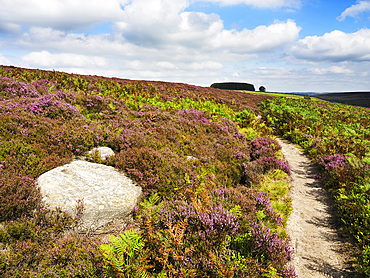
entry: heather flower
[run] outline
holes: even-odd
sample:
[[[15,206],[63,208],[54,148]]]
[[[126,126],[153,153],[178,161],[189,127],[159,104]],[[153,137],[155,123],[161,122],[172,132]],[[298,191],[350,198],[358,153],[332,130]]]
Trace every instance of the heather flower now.
[[[317,163],[321,166],[327,171],[331,171],[337,168],[343,167],[347,165],[349,165],[347,158],[341,155],[337,154],[329,156],[326,157],[318,156]]]
[[[237,131],[236,131],[233,136],[235,138],[237,138],[243,141],[245,141],[246,140],[244,135],[240,133]]]
[[[282,160],[278,159],[274,157],[261,157],[255,161],[262,166],[265,173],[266,172],[273,169],[278,169],[283,171],[289,175],[291,175],[291,172],[290,167],[288,163]]]
[[[24,107],[25,111],[30,112],[35,115],[39,115],[40,114],[52,118],[56,118],[60,117],[69,119],[78,115],[79,115],[79,111],[76,107],[69,104],[63,101],[55,100],[50,96],[43,96],[43,97],[36,99],[32,102],[24,101],[22,106]]]
[[[281,149],[281,146],[274,140],[263,137],[259,137],[249,142],[250,148],[250,152],[251,160],[255,160],[259,158],[264,156],[269,157],[273,157],[277,151]]]
[[[240,151],[237,151],[234,155],[234,157],[238,159],[239,160],[245,160],[250,158],[244,153]]]
[[[209,257],[209,252],[217,252],[227,236],[234,236],[238,231],[240,227],[236,216],[232,214],[222,206],[217,206],[213,205],[208,208],[200,208],[182,198],[165,201],[159,213],[159,222],[161,227],[166,229],[180,223],[186,222],[186,228],[181,246],[192,246],[192,252],[180,258],[176,259],[181,267],[197,270],[201,273],[212,271],[212,263]],[[214,191],[223,194],[223,190],[217,191]]]
[[[167,226],[176,224],[177,222],[186,220],[188,224],[185,239],[191,242],[197,241],[208,242],[210,248],[216,248],[222,241],[226,235],[232,236],[239,230],[239,224],[237,221],[237,217],[233,215],[227,210],[221,206],[212,207],[208,210],[201,212],[197,211],[193,205],[184,200],[178,199],[179,200],[166,201],[162,211],[160,211],[161,218],[161,222]]]
[[[320,167],[322,171],[320,177],[318,177],[321,182],[325,185],[330,187],[339,185],[344,182],[352,179],[356,179],[356,175],[353,170],[347,158],[344,156],[337,154],[331,155],[326,157],[318,156],[317,161],[318,166]]]
[[[287,263],[292,260],[292,250],[289,245],[287,240],[282,238],[276,233],[271,232],[270,228],[264,226],[259,224],[255,224],[251,229],[252,247],[252,253],[253,253],[259,256],[263,256],[265,260],[271,261],[275,266],[279,266],[279,268],[284,269]]]
[[[290,167],[288,163],[280,159],[278,159],[274,157],[267,157],[263,156],[247,164],[246,163],[242,163],[243,174],[244,176],[243,180],[250,180],[250,175],[256,175],[258,176],[260,174],[265,173],[271,170],[278,169],[283,171],[289,175],[291,175],[291,171]],[[256,176],[257,180],[259,179]],[[252,181],[254,180],[252,177]],[[258,172],[261,171],[260,173]]]
[[[264,213],[264,215],[270,219],[280,227],[283,221],[282,217],[275,212],[275,211],[271,206],[269,198],[265,193],[261,192],[252,192],[251,195],[255,199],[256,203],[255,206],[256,210],[265,212]]]

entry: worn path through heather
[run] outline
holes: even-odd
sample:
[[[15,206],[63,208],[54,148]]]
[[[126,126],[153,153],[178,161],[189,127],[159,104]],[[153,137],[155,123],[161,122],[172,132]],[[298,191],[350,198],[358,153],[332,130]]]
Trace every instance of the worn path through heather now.
[[[294,252],[293,266],[299,278],[318,277],[332,277],[336,278],[345,277],[357,277],[354,272],[350,254],[353,249],[351,244],[342,239],[337,230],[338,221],[335,216],[334,207],[332,202],[328,194],[320,185],[314,177],[318,174],[317,169],[303,153],[293,145],[283,140],[279,139],[278,141],[282,148],[283,153],[292,170],[291,183],[292,187],[291,194],[293,211],[290,216],[287,226],[287,231],[291,239],[291,246]]]

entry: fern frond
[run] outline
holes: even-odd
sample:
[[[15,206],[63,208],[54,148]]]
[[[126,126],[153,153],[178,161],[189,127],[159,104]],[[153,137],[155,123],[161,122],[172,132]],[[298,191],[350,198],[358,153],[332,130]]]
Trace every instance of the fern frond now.
[[[184,237],[187,226],[187,219],[184,220],[186,221],[181,221],[173,226],[170,223],[169,228],[168,230],[169,234],[170,235],[177,246],[181,246],[182,245],[183,237]]]
[[[239,217],[243,215],[243,213],[241,207],[238,205],[237,205],[233,207],[230,211],[231,214],[236,216]]]
[[[149,277],[146,270],[153,267],[148,264],[148,252],[144,250],[145,244],[141,236],[131,229],[116,237],[117,236],[112,235],[110,236],[111,244],[103,244],[99,247],[103,252],[105,260],[114,272],[120,277]]]

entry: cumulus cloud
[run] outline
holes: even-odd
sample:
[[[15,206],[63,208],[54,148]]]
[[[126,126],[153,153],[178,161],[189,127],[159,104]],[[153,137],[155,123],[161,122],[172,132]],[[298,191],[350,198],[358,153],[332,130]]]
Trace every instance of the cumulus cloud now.
[[[335,62],[348,61],[370,61],[370,29],[362,29],[354,33],[346,33],[337,30],[327,33],[322,36],[309,36],[298,41],[291,49],[291,53],[296,57],[300,59],[304,59],[314,61],[331,61]]]
[[[132,2],[124,8],[124,15],[121,21],[116,24],[117,29],[125,39],[139,45],[149,46],[158,46],[172,44],[180,45],[196,49],[205,48],[209,50],[226,49],[231,52],[235,52],[254,53],[274,49],[291,42],[297,39],[300,29],[291,19],[285,22],[276,22],[268,26],[260,26],[252,30],[244,29],[240,31],[234,30],[226,30],[220,17],[215,14],[207,14],[199,12],[186,12],[184,11],[188,4],[187,0],[137,0]]]
[[[218,14],[210,13],[186,11],[191,2],[204,0],[83,0],[79,1],[67,0],[0,0],[0,32],[12,32],[15,36],[6,36],[9,53],[15,53],[14,49],[20,49],[23,57],[15,61],[21,66],[51,69],[90,74],[99,74],[107,76],[116,76],[137,79],[149,79],[186,82],[205,85],[209,85],[209,81],[226,75],[234,63],[257,58],[267,53],[271,54],[296,41],[301,28],[292,20],[278,21],[251,29],[231,30],[226,29],[222,20]],[[300,1],[286,0],[253,1],[251,0],[219,1],[213,3],[224,5],[243,4],[262,8],[267,2],[269,7],[292,7]],[[112,29],[98,34],[87,31],[82,32],[78,30],[97,24],[111,22]]]
[[[295,22],[289,19],[287,22],[275,22],[274,24],[267,26],[259,26],[252,30],[244,29],[240,31],[232,30],[224,30],[218,35],[218,39],[215,43],[216,46],[233,51],[239,52],[256,53],[267,51],[280,47],[293,42],[297,39],[301,28],[297,26]]]
[[[249,5],[254,7],[261,8],[270,8],[268,9],[275,8],[287,7],[290,8],[299,8],[301,5],[301,0],[262,0],[264,1],[258,0],[194,0],[194,2],[211,2],[219,4],[226,6],[241,4]]]
[[[348,16],[352,17],[356,17],[359,14],[363,12],[370,11],[370,1],[359,1],[359,3],[354,5],[353,5],[345,10],[337,19],[340,21],[344,21]]]
[[[74,30],[89,27],[95,24],[109,21],[116,20],[121,16],[121,6],[127,3],[123,0],[81,0],[77,1],[73,0],[11,0],[0,0],[0,31],[16,31],[23,26],[29,26],[50,27],[61,30]]]
[[[215,70],[222,69],[223,67],[222,63],[210,61],[206,61],[204,62],[199,63],[197,62],[191,63],[189,66],[190,69],[197,70],[212,70],[217,69]]]
[[[158,61],[165,60],[173,62],[177,59],[192,61],[196,59],[209,60],[209,56],[213,55],[218,60],[224,58],[234,60],[247,57],[246,55],[256,54],[280,48],[295,41],[298,37],[300,29],[294,21],[276,22],[268,26],[259,26],[254,29],[230,30],[225,29],[222,21],[218,15],[198,12],[185,12],[184,10],[187,6],[187,0],[136,0],[126,4],[123,8],[123,16],[120,21],[117,21],[115,27],[116,33],[95,35],[75,33],[41,27],[32,27],[19,38],[17,43],[28,49],[36,51],[45,50],[56,52],[96,55],[123,57],[142,57],[142,59],[153,59],[154,55]],[[153,6],[146,7],[150,2]]]
[[[47,51],[42,51],[40,52],[32,52],[22,57],[22,60],[25,64],[47,68],[60,67],[76,67],[74,68],[89,67],[100,66],[102,67],[107,65],[105,59],[98,57],[91,57],[83,55],[71,54],[69,53],[53,54]]]
[[[309,71],[313,72],[311,73],[322,75],[330,73],[337,74],[349,74],[353,73],[353,71],[343,66],[330,66],[332,67],[324,68],[310,68]]]

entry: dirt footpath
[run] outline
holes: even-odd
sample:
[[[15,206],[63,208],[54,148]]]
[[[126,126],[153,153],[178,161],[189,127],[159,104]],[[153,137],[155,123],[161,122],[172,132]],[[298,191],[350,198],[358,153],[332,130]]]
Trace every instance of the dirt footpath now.
[[[291,182],[292,188],[291,194],[293,211],[292,212],[287,225],[287,231],[291,238],[291,246],[294,251],[294,256],[293,265],[299,278],[312,277],[318,278],[323,277],[359,277],[354,273],[350,253],[353,249],[351,245],[343,240],[338,233],[337,227],[338,221],[335,216],[331,199],[325,190],[321,188],[319,184],[314,178],[318,173],[317,170],[307,157],[300,152],[296,147],[284,140],[277,140],[282,147],[282,151],[292,170],[292,178]]]

